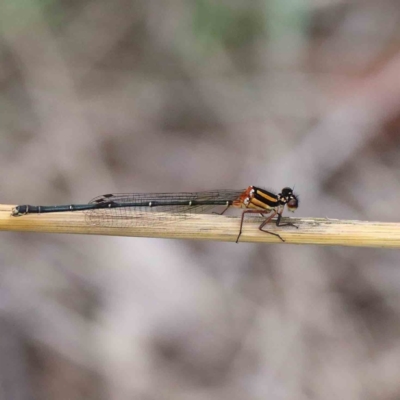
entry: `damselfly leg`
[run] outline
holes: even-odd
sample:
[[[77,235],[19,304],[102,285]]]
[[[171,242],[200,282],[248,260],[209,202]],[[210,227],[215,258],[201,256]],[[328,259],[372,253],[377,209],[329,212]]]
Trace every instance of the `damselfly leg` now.
[[[296,228],[298,228],[299,227],[294,224],[289,222],[285,223],[281,223],[282,214],[277,211],[273,211],[271,215],[262,222],[259,227],[259,230],[263,232],[268,233],[277,237],[283,242],[285,242],[285,241],[279,234],[263,229],[264,226],[268,223],[277,215],[278,215],[276,222],[276,226],[292,226]],[[240,228],[239,233],[239,234],[236,241],[237,244],[241,235],[244,219],[244,214],[249,213],[255,213],[259,214],[264,217],[267,216],[263,213],[258,210],[247,210],[242,213]]]
[[[292,226],[298,229],[298,226],[293,223],[289,222],[282,223],[280,222],[282,217],[282,214],[280,213],[278,213],[278,217],[276,222],[276,226]],[[264,222],[263,226],[265,224]]]
[[[232,205],[227,205],[222,212],[215,212],[215,211],[211,213],[214,214],[219,215],[223,215],[231,206]]]
[[[241,220],[239,233],[237,238],[236,242],[237,244],[241,235],[245,214],[255,213],[259,214],[264,217],[265,217],[265,213],[260,212],[260,210],[245,210],[247,211],[243,211],[242,214]],[[264,221],[263,222],[260,226],[259,229],[262,230],[261,228],[273,218],[277,213],[275,210],[272,215]],[[276,236],[280,237],[280,236],[274,233],[267,231],[263,231],[269,233],[270,233]],[[281,240],[283,239],[281,238],[280,238]]]

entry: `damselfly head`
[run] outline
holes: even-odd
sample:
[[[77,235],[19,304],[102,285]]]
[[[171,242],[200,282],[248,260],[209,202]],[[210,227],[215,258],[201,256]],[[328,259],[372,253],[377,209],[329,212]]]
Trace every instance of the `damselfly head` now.
[[[299,202],[298,196],[294,194],[292,189],[288,187],[284,188],[283,188],[281,193],[280,194],[281,201],[286,205],[289,211],[293,212],[298,208]]]

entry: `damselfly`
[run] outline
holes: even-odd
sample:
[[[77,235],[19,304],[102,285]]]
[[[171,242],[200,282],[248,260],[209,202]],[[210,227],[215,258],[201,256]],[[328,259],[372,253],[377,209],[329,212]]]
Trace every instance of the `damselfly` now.
[[[278,194],[250,185],[246,190],[224,190],[204,192],[182,193],[129,194],[109,194],[96,197],[87,204],[46,206],[19,205],[13,209],[12,216],[19,216],[31,214],[78,211],[85,211],[87,222],[91,225],[116,227],[139,226],[145,226],[155,221],[160,224],[182,218],[192,213],[202,213],[210,210],[218,206],[226,206],[220,214],[224,213],[230,207],[245,209],[242,213],[239,232],[236,242],[238,242],[242,232],[245,214],[255,213],[264,216],[268,216],[259,226],[260,230],[275,236],[284,242],[279,234],[263,229],[276,215],[276,226],[289,226],[298,227],[290,222],[282,223],[281,219],[285,205],[292,213],[298,208],[299,200],[291,188],[286,187]],[[146,213],[155,212],[150,219],[146,218]]]

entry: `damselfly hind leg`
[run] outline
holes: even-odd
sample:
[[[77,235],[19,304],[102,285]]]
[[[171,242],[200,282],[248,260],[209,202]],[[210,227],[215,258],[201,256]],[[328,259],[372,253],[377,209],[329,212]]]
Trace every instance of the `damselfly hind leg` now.
[[[265,217],[265,213],[261,212],[259,211],[261,210],[245,210],[247,211],[243,211],[242,214],[240,228],[238,236],[236,240],[236,242],[237,244],[241,235],[244,219],[245,214],[254,213],[260,214],[261,216]],[[277,213],[278,212],[274,211],[269,218],[268,218],[260,225],[259,229],[262,230],[261,228],[273,218]],[[265,232],[270,233],[279,237],[281,237],[280,236],[271,232],[266,231],[262,231]]]
[[[219,215],[223,215],[228,209],[231,205],[229,203],[224,209],[222,212],[215,212],[215,211],[211,213],[214,214]]]
[[[279,234],[271,232],[272,231],[265,230],[261,228],[266,224],[263,223],[259,226],[259,230],[266,233],[273,235],[277,237],[283,242],[285,242],[285,241]]]
[[[278,215],[276,222],[276,226],[282,227],[283,226],[292,226],[298,229],[298,226],[290,222],[282,223],[281,224],[281,220],[282,216],[281,213],[277,213]],[[265,225],[267,223],[272,219],[270,218],[269,218],[266,220],[260,225],[259,229],[264,232],[271,234],[280,238],[282,242],[285,242],[285,240],[278,234],[265,230],[262,229]]]
[[[270,222],[275,215],[278,214],[277,222],[276,224],[277,226],[281,226],[283,225],[279,225],[281,214],[275,211],[272,215],[260,224],[259,229],[259,230],[263,232],[268,233],[277,237],[283,242],[285,242],[285,241],[279,234],[262,229],[268,222]]]

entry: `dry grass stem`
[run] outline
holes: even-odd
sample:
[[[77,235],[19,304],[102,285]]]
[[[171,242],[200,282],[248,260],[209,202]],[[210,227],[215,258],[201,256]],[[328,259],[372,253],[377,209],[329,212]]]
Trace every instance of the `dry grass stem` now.
[[[146,226],[121,228],[89,225],[86,220],[83,212],[54,213],[16,217],[11,216],[11,211],[14,206],[8,205],[0,205],[0,230],[7,231],[59,233],[85,234],[119,236],[166,238],[208,240],[235,242],[239,231],[240,217],[223,216],[210,214],[198,214],[190,215],[185,219],[163,224],[150,224]],[[318,218],[292,218],[291,221],[298,225],[299,229],[288,227],[277,228],[274,224],[268,224],[268,230],[281,234],[287,244],[306,244],[396,248],[400,248],[400,223],[389,223],[337,220]],[[258,226],[263,221],[261,217],[246,218],[240,242],[246,242],[283,243],[274,236],[259,231]]]

